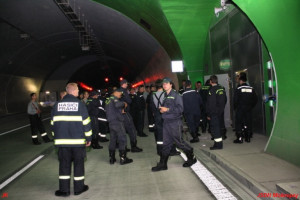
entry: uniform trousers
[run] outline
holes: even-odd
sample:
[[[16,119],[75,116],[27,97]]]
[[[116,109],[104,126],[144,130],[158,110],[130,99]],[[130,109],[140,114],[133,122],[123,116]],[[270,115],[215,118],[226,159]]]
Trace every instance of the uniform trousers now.
[[[163,120],[160,112],[159,111],[158,109],[154,114],[155,129],[154,130],[155,139],[156,141],[157,152],[160,156],[162,150],[163,144]]]
[[[38,132],[40,133],[42,137],[46,136],[47,134],[46,132],[40,116],[37,114],[33,115],[29,115],[30,124],[32,136],[33,139],[38,137],[37,136]]]
[[[222,121],[221,123],[222,118],[222,114],[220,115],[211,115],[210,118],[210,122],[212,134],[214,138],[215,141],[218,142],[222,141],[222,135],[221,131]]]
[[[125,129],[123,122],[115,121],[117,122],[111,122],[109,123],[110,135],[110,139],[109,150],[111,151],[115,151],[117,142],[118,142],[118,147],[121,151],[125,150],[125,148],[127,141]]]
[[[86,155],[86,152],[85,147],[59,147],[58,149],[59,165],[59,190],[63,192],[70,192],[70,185],[71,171],[72,161],[74,164],[74,192],[80,192],[83,190],[84,186],[84,159]]]
[[[242,129],[245,127],[247,127],[247,131],[248,129],[249,133],[252,133],[252,117],[251,108],[238,108],[236,111],[236,122],[235,124],[236,132],[242,132]]]
[[[201,115],[197,115],[190,113],[185,113],[185,118],[191,134],[196,134],[197,134],[198,130],[198,128],[200,121]],[[191,136],[195,137],[193,135]]]
[[[184,151],[185,153],[191,151],[192,149],[188,143],[184,141],[183,137],[182,136],[182,123],[181,119],[176,119],[174,120],[164,120],[163,123],[163,141],[162,156],[169,156],[173,145],[174,145],[175,142],[176,147]]]
[[[131,116],[128,112],[127,112],[123,114],[124,123],[125,129],[129,136],[130,140],[131,146],[135,144],[136,144],[136,134],[137,132],[133,122],[133,120]]]

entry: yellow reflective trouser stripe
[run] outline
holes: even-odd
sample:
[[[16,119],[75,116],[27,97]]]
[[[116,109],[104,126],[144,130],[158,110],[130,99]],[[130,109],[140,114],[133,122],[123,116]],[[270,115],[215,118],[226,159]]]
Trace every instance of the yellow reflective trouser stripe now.
[[[75,181],[84,180],[84,176],[80,176],[82,177],[74,177],[74,179]]]
[[[59,176],[59,179],[70,179],[70,176]]]
[[[53,118],[53,122],[60,121],[82,121],[82,116],[54,116]]]
[[[50,125],[54,125],[54,123],[52,119],[50,123],[52,124]]]
[[[90,121],[90,117],[86,118],[88,119],[83,120],[83,125],[88,125],[86,124],[90,123],[91,119]]]
[[[87,132],[85,132],[85,136],[88,137],[92,135],[92,130],[91,130]]]
[[[85,144],[86,140],[84,139],[55,139],[55,145],[59,145],[61,144],[65,145],[70,144]]]
[[[221,142],[222,141],[222,137],[221,138],[217,138],[213,140],[216,142]]]

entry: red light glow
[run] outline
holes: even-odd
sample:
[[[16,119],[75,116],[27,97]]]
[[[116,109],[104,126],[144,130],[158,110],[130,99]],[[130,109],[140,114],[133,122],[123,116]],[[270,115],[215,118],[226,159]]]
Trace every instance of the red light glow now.
[[[105,78],[105,82],[108,82],[110,80],[107,78]]]
[[[118,80],[122,81],[123,79],[123,77],[119,77],[121,78]]]
[[[88,86],[85,84],[81,82],[78,82],[78,85],[82,88],[88,91],[92,91],[94,89],[92,87]]]

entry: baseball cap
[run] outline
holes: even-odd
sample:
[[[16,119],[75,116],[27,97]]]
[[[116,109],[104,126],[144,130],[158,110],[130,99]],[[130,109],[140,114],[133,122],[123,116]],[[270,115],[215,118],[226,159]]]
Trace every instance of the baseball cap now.
[[[123,90],[120,88],[115,89],[113,92],[119,92],[123,93]]]
[[[164,80],[161,82],[166,83],[170,83],[172,80],[170,78],[166,77],[162,79]]]
[[[120,85],[122,85],[126,83],[128,83],[128,81],[126,79],[122,79],[124,80],[120,81]]]
[[[90,97],[91,95],[91,97],[96,95],[100,95],[101,94],[97,91],[96,90],[92,91],[89,95]]]

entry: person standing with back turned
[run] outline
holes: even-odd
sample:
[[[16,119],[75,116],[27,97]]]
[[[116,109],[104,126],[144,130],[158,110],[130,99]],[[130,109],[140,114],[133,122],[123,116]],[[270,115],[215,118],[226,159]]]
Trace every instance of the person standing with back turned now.
[[[76,83],[69,83],[66,88],[67,94],[63,99],[57,102],[52,109],[51,118],[51,124],[54,137],[54,144],[58,146],[59,168],[59,190],[55,191],[55,195],[65,197],[70,195],[70,187],[71,171],[72,161],[74,164],[74,195],[79,195],[90,188],[84,184],[84,160],[86,153],[85,146],[90,146],[92,133],[91,126],[91,121],[85,104],[78,99],[78,87]]]

